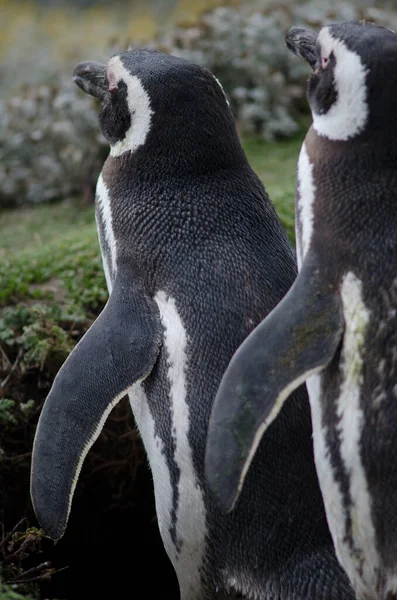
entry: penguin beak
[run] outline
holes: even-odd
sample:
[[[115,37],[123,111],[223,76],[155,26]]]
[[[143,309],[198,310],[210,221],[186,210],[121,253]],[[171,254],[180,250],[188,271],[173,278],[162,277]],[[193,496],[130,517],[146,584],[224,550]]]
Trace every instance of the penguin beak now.
[[[73,71],[73,80],[83,91],[103,101],[108,91],[106,79],[106,65],[96,62],[84,62],[78,64]]]
[[[309,30],[298,28],[291,28],[286,35],[285,39],[287,47],[291,52],[307,61],[314,71],[317,61],[316,48],[317,34]]]

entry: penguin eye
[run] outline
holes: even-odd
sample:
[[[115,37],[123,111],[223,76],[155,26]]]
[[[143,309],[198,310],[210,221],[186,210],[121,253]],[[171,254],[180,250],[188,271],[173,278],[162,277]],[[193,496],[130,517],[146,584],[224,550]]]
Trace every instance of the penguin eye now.
[[[322,69],[324,69],[328,66],[329,62],[329,57],[322,57],[321,60],[321,65]]]

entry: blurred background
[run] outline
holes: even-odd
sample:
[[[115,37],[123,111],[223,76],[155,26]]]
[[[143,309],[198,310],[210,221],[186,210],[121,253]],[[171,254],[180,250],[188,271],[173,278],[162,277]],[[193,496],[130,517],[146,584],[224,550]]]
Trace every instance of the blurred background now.
[[[309,66],[286,50],[284,36],[292,25],[317,29],[329,22],[365,19],[397,30],[397,2],[343,1],[229,0],[0,0],[0,600],[38,599],[179,598],[176,580],[159,538],[154,507],[152,483],[145,456],[126,398],[115,408],[85,462],[76,492],[67,533],[55,547],[37,527],[29,496],[29,476],[32,442],[40,409],[55,376],[66,357],[103,308],[107,295],[94,220],[95,183],[109,149],[98,129],[98,103],[79,90],[72,80],[73,67],[84,60],[105,61],[113,54],[141,44],[187,58],[211,70],[221,82],[231,104],[241,141],[251,164],[263,182],[290,237],[294,244],[294,201],[296,164],[302,140],[311,121],[305,95]]]
[[[397,26],[396,3],[390,1],[375,5],[367,0],[293,2],[289,0],[247,0],[243,2],[219,0],[90,0],[0,0],[0,208],[29,203],[40,203],[79,193],[83,181],[85,196],[89,198],[106,148],[98,132],[95,106],[73,84],[71,74],[76,63],[86,60],[104,61],[112,54],[131,46],[148,45],[186,57],[212,70],[222,83],[229,98],[241,133],[254,133],[269,141],[292,136],[300,130],[300,116],[308,112],[305,97],[305,80],[308,74],[307,66],[286,51],[283,37],[290,26],[302,24],[315,28],[324,23],[340,20],[369,19],[392,28]]]

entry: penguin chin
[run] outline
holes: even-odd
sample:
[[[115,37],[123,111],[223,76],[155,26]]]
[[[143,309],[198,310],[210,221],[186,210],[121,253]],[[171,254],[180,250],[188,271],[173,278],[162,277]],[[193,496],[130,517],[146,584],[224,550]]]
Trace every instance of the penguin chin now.
[[[106,65],[96,62],[82,62],[76,66],[73,72],[73,80],[84,92],[97,98],[103,101],[109,93],[108,84],[106,77]]]

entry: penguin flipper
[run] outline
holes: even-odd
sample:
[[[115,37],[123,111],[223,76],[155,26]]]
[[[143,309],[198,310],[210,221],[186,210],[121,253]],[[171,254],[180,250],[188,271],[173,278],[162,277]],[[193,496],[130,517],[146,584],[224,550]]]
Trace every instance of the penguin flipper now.
[[[205,472],[208,483],[223,510],[231,510],[239,495],[249,466],[265,430],[276,417],[287,397],[311,375],[323,369],[332,358],[339,344],[344,328],[344,321],[339,294],[330,292],[322,287],[314,261],[307,257],[300,273],[286,296],[246,339],[235,353],[223,377],[214,402],[209,424],[205,460]]]
[[[119,271],[110,297],[102,312],[71,353],[58,373],[44,404],[37,428],[33,448],[31,474],[31,498],[38,521],[48,535],[55,540],[61,538],[66,528],[74,491],[83,462],[89,450],[99,435],[111,410],[133,384],[145,378],[151,371],[156,361],[162,340],[162,329],[157,305],[144,291],[138,280],[132,274]]]

